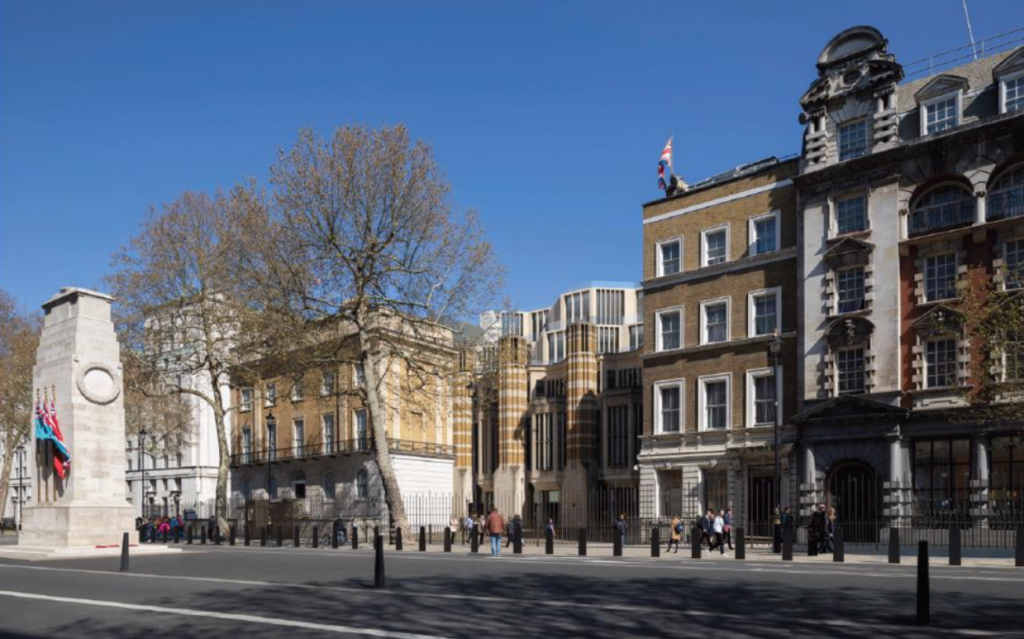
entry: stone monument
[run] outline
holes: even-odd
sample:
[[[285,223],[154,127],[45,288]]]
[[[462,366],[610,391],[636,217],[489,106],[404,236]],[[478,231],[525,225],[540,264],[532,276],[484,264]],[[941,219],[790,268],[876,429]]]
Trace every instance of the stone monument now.
[[[125,531],[135,541],[134,510],[126,498],[126,436],[119,346],[111,318],[111,297],[88,289],[66,287],[44,304],[45,317],[33,373],[34,389],[53,393],[60,430],[71,457],[70,468],[62,479],[54,469],[51,443],[37,439],[33,426],[31,446],[35,482],[35,499],[24,507],[23,528],[17,547],[0,550],[3,556],[37,559],[118,553]],[[146,547],[147,552],[171,550],[164,547]]]

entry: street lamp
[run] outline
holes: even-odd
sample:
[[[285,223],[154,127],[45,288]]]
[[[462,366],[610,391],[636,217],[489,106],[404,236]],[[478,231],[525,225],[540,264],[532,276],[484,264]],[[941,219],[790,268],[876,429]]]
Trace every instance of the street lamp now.
[[[18,498],[16,502],[15,514],[17,519],[15,527],[17,531],[21,531],[23,512],[25,497],[25,491],[23,482],[22,469],[24,465],[24,461],[25,449],[24,444],[20,444],[16,450],[16,457],[18,469]]]
[[[267,433],[266,434],[266,446],[267,470],[267,495],[268,503],[272,496],[271,492],[272,466],[271,465],[272,457],[276,457],[276,419],[273,415],[272,411],[269,411],[266,420]],[[274,433],[274,451],[271,450],[271,437],[270,437],[272,430]]]
[[[773,553],[781,553],[781,484],[780,461],[780,417],[778,408],[779,402],[778,384],[776,382],[773,402],[774,422],[774,510],[775,517],[773,524]],[[782,351],[783,341],[777,327],[768,343],[768,350],[772,360],[773,381],[778,380],[778,359]]]
[[[144,448],[147,432],[144,427],[138,432],[138,442],[140,462],[139,464],[141,472],[140,508],[141,516],[144,520],[146,517],[146,495],[145,458],[145,453]]]

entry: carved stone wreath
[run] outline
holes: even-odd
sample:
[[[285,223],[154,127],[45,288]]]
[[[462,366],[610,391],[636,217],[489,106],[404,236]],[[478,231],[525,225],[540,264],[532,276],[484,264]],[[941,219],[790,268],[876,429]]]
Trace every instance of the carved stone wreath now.
[[[102,362],[89,362],[79,367],[76,382],[78,389],[84,397],[93,403],[101,405],[110,404],[118,398],[121,392],[121,383],[120,376],[114,368]]]

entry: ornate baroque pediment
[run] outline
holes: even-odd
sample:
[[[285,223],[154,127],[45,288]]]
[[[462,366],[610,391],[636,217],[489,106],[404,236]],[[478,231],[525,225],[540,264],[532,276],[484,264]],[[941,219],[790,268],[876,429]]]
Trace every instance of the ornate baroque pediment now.
[[[932,308],[910,324],[920,337],[929,337],[949,334],[959,330],[963,322],[963,314],[952,308],[941,304]]]
[[[874,331],[874,325],[864,317],[849,317],[835,320],[825,331],[826,340],[832,349],[850,346],[864,345],[868,344]]]
[[[856,238],[847,237],[840,240],[828,249],[823,258],[830,268],[835,269],[845,267],[866,265],[869,261],[870,255],[874,247],[872,244]]]
[[[819,56],[818,63],[819,77],[814,81],[801,99],[801,105],[806,115],[818,112],[831,101],[851,94],[866,93],[873,95],[890,90],[903,78],[902,66],[895,61],[895,57],[886,51],[887,41],[878,30],[867,26],[860,26],[845,30],[830,41]]]
[[[903,408],[858,395],[844,395],[831,399],[804,410],[793,418],[794,423],[803,423],[811,421],[859,418],[859,419],[874,418],[898,418],[907,416],[909,411]]]

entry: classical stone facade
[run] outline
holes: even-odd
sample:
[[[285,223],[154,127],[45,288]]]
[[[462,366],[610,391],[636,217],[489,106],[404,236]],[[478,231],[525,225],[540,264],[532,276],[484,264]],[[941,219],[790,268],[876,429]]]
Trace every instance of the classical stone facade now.
[[[648,337],[643,354],[644,437],[640,457],[644,516],[694,518],[707,508],[733,508],[736,520],[752,532],[770,526],[775,492],[773,441],[777,422],[782,427],[797,408],[795,384],[797,309],[796,278],[796,191],[792,184],[799,162],[772,158],[735,169],[644,206],[644,294]],[[774,362],[768,348],[776,333],[783,343],[780,357]],[[793,487],[786,482],[779,488],[785,500]],[[784,478],[791,464],[787,453],[783,459]]]
[[[984,522],[994,508],[1020,510],[1020,452],[966,407],[965,390],[978,381],[971,378],[971,359],[984,356],[980,345],[968,344],[962,335],[936,330],[935,318],[957,306],[957,282],[968,277],[977,286],[987,286],[1016,255],[1024,178],[1024,49],[1003,51],[942,72],[904,81],[904,70],[877,29],[857,26],[836,36],[818,56],[818,77],[801,100],[805,127],[802,173],[795,179],[800,199],[801,351],[799,437],[790,442],[800,447],[800,505],[804,510],[822,500],[839,509],[841,518],[880,522],[957,517]]]

